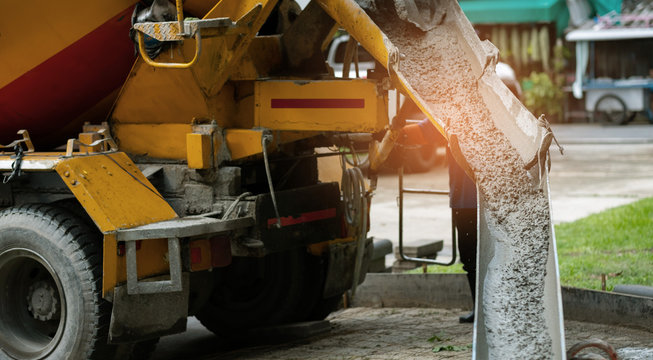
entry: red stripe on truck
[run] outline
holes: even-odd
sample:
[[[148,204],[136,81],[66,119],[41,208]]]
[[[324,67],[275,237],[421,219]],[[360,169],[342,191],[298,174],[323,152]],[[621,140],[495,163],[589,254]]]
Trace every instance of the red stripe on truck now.
[[[271,99],[271,108],[339,108],[343,109],[358,108],[365,108],[365,100],[361,98],[322,99],[318,98],[306,99],[301,99],[289,98],[287,99]]]
[[[290,216],[286,217],[281,217],[281,225],[282,227],[304,223],[333,218],[336,216],[336,209],[334,208],[327,209],[309,212],[303,213],[298,217],[294,217]],[[269,218],[268,221],[268,228],[272,228],[277,222],[277,218]]]
[[[42,141],[34,141],[37,147],[45,142],[63,143],[62,139],[51,139],[52,134],[63,128],[121,86],[127,77],[135,59],[134,46],[129,37],[133,7],[129,7],[75,42],[0,89],[0,141],[5,142],[16,137],[16,131],[20,129],[28,129],[35,138],[42,137]]]

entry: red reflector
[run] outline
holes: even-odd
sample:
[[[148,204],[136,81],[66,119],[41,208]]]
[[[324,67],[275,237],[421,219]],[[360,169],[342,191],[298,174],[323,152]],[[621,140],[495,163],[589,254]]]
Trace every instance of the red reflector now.
[[[202,252],[200,247],[191,247],[190,250],[190,254],[191,264],[198,264],[202,262]]]
[[[286,217],[281,217],[281,226],[287,226],[327,219],[332,218],[336,216],[336,208],[330,208],[328,209],[320,210],[316,211],[303,213],[298,217],[294,217],[290,216]],[[269,218],[268,221],[268,229],[278,222],[276,218]]]
[[[271,108],[365,108],[365,100],[361,98],[356,98],[354,99],[271,99]]]

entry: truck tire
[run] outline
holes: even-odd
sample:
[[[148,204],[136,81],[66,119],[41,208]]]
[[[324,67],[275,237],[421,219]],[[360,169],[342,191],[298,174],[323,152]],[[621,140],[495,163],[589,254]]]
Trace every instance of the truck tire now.
[[[0,212],[0,286],[3,290],[0,294],[0,358],[37,359],[112,359],[116,348],[106,344],[108,324],[110,319],[111,305],[101,298],[102,252],[100,233],[66,210],[49,205],[31,205],[6,209]]]
[[[331,297],[322,299],[317,303],[312,312],[307,320],[321,320],[325,319],[328,315],[337,310],[343,308],[343,295],[338,295]]]
[[[306,320],[320,299],[322,294],[323,274],[320,267],[322,264],[316,261],[302,249],[270,254],[262,258],[235,258],[230,266],[220,269],[214,269],[214,289],[209,300],[195,316],[208,329],[227,341],[237,341],[247,337],[247,330],[250,329]]]
[[[134,346],[129,358],[129,360],[147,360],[151,359],[153,355],[160,340],[158,336],[157,338],[152,339],[136,343]]]

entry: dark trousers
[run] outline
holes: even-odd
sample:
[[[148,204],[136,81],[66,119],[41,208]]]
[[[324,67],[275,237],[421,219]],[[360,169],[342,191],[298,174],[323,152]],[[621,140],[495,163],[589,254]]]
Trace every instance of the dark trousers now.
[[[467,276],[473,300],[475,301],[476,260],[477,244],[477,209],[461,208],[463,209],[452,209],[452,216],[454,224],[456,228],[458,244],[458,248],[460,255],[460,259],[463,265],[463,269],[467,272]]]

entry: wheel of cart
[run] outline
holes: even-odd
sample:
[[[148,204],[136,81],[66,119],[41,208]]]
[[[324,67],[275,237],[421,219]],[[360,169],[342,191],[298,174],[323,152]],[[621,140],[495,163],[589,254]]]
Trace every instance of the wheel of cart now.
[[[649,122],[653,123],[653,116],[650,105],[650,95],[653,82],[648,80],[636,79],[629,79],[627,80],[596,80],[588,82],[583,88],[585,92],[585,97],[586,109],[591,115],[591,121],[611,125],[624,125],[633,120],[639,112],[646,116]]]
[[[594,121],[607,124],[621,125],[626,124],[630,117],[626,105],[622,99],[618,96],[613,94],[605,94],[599,98],[595,105],[592,115]]]

